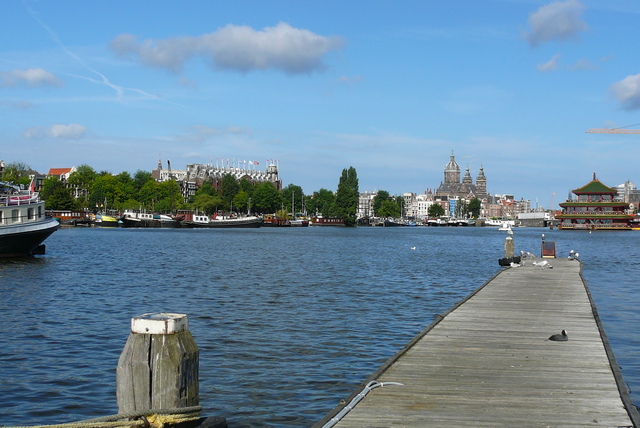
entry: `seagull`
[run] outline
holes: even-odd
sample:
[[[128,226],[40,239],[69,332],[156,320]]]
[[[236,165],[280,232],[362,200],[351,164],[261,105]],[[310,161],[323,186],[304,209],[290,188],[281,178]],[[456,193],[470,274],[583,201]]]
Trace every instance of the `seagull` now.
[[[409,248],[412,250],[416,250],[416,249],[415,245],[414,247]]]
[[[554,341],[568,341],[568,336],[566,330],[561,330],[563,331],[559,334],[555,334],[549,337],[549,340]]]

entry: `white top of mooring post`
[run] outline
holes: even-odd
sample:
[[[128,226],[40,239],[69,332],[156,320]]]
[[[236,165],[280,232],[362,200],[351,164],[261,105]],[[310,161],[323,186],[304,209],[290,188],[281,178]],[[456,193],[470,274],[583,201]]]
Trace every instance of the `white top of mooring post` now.
[[[174,334],[183,331],[188,331],[188,318],[186,314],[165,313],[149,313],[131,318],[131,329],[133,333],[146,334]]]

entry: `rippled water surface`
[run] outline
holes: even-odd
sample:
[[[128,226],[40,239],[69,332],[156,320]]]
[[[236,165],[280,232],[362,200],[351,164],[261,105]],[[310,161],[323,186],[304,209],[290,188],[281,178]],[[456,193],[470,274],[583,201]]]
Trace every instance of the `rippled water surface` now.
[[[190,329],[200,349],[200,397],[207,416],[225,416],[231,427],[308,426],[318,421],[354,388],[437,317],[499,272],[505,233],[489,228],[329,228],[308,227],[222,230],[172,229],[61,229],[46,241],[48,254],[29,259],[0,261],[0,311],[4,333],[0,337],[0,388],[3,398],[0,426],[59,423],[116,413],[115,367],[129,332],[130,318],[148,312],[176,312],[189,314]],[[516,249],[539,253],[541,232],[557,243],[558,253],[564,257],[573,248],[585,262],[584,273],[618,361],[637,405],[640,401],[640,342],[637,280],[640,275],[640,232],[574,232],[519,228],[515,230]]]

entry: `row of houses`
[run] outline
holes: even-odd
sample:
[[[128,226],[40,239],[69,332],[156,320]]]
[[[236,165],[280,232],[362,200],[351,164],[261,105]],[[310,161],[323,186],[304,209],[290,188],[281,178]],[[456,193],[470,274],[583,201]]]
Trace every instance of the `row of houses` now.
[[[448,217],[461,218],[466,217],[460,208],[466,206],[476,196],[466,197],[443,195],[438,195],[434,192],[428,190],[424,194],[406,193],[402,195],[403,199],[402,216],[414,220],[423,221],[429,218],[429,211],[432,205],[437,204],[441,206]],[[531,201],[522,199],[518,200],[512,195],[488,195],[481,199],[480,218],[516,218],[519,214],[531,212]],[[369,218],[375,216],[372,206],[377,192],[365,192],[360,194],[357,218]]]

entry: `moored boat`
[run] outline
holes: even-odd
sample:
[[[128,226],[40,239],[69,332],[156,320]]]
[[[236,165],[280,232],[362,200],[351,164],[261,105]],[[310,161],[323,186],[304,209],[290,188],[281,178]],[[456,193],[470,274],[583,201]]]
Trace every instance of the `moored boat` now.
[[[181,226],[189,228],[259,228],[263,222],[262,218],[255,216],[237,217],[217,216],[217,215],[212,218],[207,215],[196,215],[191,216],[191,220],[185,220],[181,221]]]
[[[263,217],[263,227],[292,227],[291,221],[286,218],[282,218],[275,214],[265,214]]]
[[[121,227],[132,228],[170,228],[179,227],[180,221],[168,215],[162,214],[155,214],[138,211],[129,210],[125,210],[122,216],[119,217],[119,222]]]
[[[119,222],[117,218],[114,216],[100,213],[95,215],[94,225],[100,227],[117,227],[119,226]]]
[[[27,256],[43,252],[43,241],[59,228],[58,221],[45,215],[45,201],[40,201],[37,193],[21,191],[18,187],[8,183],[0,182],[0,257],[10,257]]]
[[[337,217],[332,217],[314,216],[310,224],[310,225],[315,226],[345,226],[344,219]]]
[[[306,219],[296,218],[297,219],[290,220],[290,225],[293,227],[308,227],[310,222],[308,221],[310,220]]]

